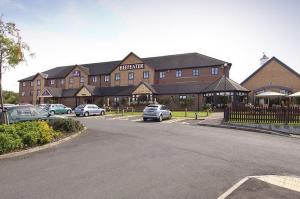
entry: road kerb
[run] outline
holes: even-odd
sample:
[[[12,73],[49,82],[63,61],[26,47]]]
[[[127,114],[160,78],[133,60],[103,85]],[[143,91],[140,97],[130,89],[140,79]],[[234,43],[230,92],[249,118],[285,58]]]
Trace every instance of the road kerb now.
[[[51,143],[40,146],[39,146],[25,150],[16,152],[9,153],[1,155],[0,156],[0,160],[5,159],[16,157],[28,154],[39,151],[53,147],[70,140],[78,136],[84,132],[85,132],[87,128],[85,127],[83,130],[62,139]]]

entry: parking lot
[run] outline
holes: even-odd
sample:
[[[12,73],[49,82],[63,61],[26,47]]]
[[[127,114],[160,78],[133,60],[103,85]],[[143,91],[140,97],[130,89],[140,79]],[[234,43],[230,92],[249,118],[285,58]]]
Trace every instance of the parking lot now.
[[[102,116],[80,117],[75,119],[82,121],[88,129],[84,134],[68,142],[46,150],[11,159],[1,160],[0,165],[0,184],[1,198],[99,198],[168,198],[172,199],[191,198],[217,198],[233,185],[246,176],[261,175],[300,175],[300,143],[298,139],[241,131],[203,127],[196,125],[194,120],[174,119],[161,122],[142,122],[138,116],[134,117],[110,116]],[[63,117],[75,117],[71,115],[59,115]]]

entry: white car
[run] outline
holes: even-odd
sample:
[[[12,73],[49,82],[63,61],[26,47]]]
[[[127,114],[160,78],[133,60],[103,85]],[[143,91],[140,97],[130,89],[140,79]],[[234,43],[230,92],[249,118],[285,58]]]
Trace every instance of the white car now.
[[[155,105],[150,105],[146,106],[144,110],[143,111],[143,120],[146,121],[149,119],[154,119],[161,122],[164,119],[171,119],[172,117],[172,113],[165,105],[153,104]]]

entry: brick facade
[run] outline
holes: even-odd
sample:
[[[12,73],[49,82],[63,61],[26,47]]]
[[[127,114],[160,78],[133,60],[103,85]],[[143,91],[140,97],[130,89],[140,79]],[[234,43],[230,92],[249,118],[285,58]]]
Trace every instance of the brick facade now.
[[[93,88],[107,88],[133,86],[137,86],[142,82],[148,85],[161,85],[184,84],[209,84],[218,79],[224,75],[223,61],[217,60],[216,63],[209,66],[203,66],[196,63],[194,67],[180,66],[169,66],[169,69],[162,69],[159,65],[161,62],[148,63],[133,53],[131,53],[112,68],[110,73],[104,72],[95,72],[97,68],[93,68],[91,70],[83,65],[79,66],[75,65],[63,76],[59,73],[58,77],[45,73],[37,74],[31,81],[20,80],[20,103],[30,103],[34,104],[39,103],[46,103],[53,102],[62,103],[68,106],[73,107],[81,103],[90,103],[92,102],[102,106],[108,102],[112,104],[120,104],[121,100],[123,102],[132,100],[133,95],[138,95],[137,91],[127,96],[99,96],[83,97],[75,96],[71,97],[39,98],[38,93],[43,91],[45,87],[50,87],[62,89],[80,89],[85,85],[93,86]],[[193,103],[189,105],[189,109],[198,109],[203,102],[203,97],[198,93],[191,94],[187,92],[187,95],[184,92],[165,95],[158,93],[152,93],[150,98],[154,97],[160,100],[165,100],[169,98],[178,99],[180,95],[183,95],[193,99]],[[127,65],[137,65],[142,64],[143,68],[133,68],[120,70],[120,66]],[[178,103],[172,108],[181,109],[182,107],[177,99]],[[160,78],[160,72],[165,71],[166,73],[164,78]],[[176,75],[176,70],[181,70],[181,76]],[[184,56],[198,56],[194,53],[190,55],[179,55],[185,58]],[[212,73],[213,68],[217,68],[217,74]],[[116,81],[116,74],[119,74],[120,79]],[[22,96],[22,92],[26,92],[26,96]],[[216,61],[212,58],[211,59],[209,63]],[[32,80],[34,86],[30,86]],[[168,65],[168,63],[164,63],[163,66]],[[193,70],[198,70],[198,72],[193,72]],[[115,103],[116,99],[120,101]],[[25,86],[23,86],[23,82],[25,82]],[[28,95],[32,92],[32,96]],[[40,85],[37,84],[39,80]]]

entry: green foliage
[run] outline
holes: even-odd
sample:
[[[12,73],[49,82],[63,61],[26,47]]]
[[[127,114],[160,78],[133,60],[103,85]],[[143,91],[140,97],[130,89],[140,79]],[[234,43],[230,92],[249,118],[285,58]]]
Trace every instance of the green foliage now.
[[[9,104],[17,104],[19,99],[19,97],[18,93],[16,93],[12,91],[3,91],[4,103]]]
[[[54,130],[50,127],[46,121],[32,121],[28,122],[17,123],[10,125],[0,125],[0,154],[1,154],[15,150],[33,146],[40,145],[51,142],[57,137],[61,136],[61,133]]]
[[[203,110],[210,112],[214,109],[213,108],[211,104],[207,103],[203,105]]]
[[[180,100],[180,103],[182,107],[186,108],[190,107],[193,103],[194,102],[194,98],[190,96],[186,96],[188,97],[184,100]]]
[[[79,121],[68,118],[69,119],[63,119],[59,118],[61,119],[53,119],[49,120],[49,125],[56,131],[65,132],[63,133],[68,133],[77,132],[83,130],[84,127]]]

